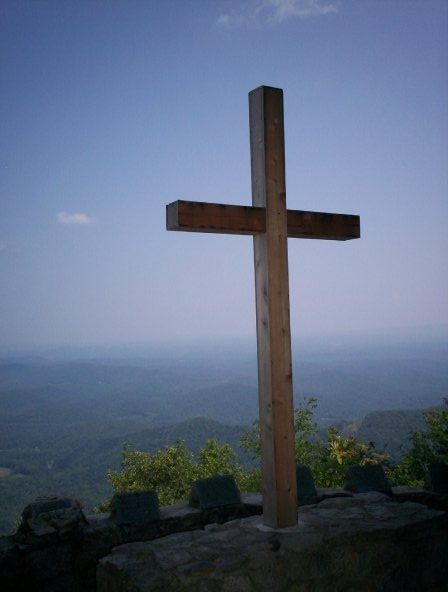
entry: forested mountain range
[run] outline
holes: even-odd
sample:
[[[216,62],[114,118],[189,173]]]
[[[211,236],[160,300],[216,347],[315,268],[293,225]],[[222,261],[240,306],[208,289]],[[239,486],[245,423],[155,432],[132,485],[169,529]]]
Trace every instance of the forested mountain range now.
[[[56,492],[74,495],[82,499],[87,510],[110,494],[106,479],[107,469],[119,468],[122,445],[126,440],[133,448],[153,451],[180,438],[195,452],[208,438],[216,438],[220,443],[227,442],[237,450],[241,435],[257,416],[256,358],[253,351],[187,351],[174,355],[158,352],[134,357],[93,357],[86,359],[11,356],[0,359],[0,532],[7,532],[24,505],[39,495]],[[315,396],[318,401],[317,419],[323,427],[333,424],[353,432],[360,439],[373,442],[396,457],[405,449],[408,432],[419,428],[423,421],[419,410],[438,405],[448,392],[448,369],[445,343],[419,349],[415,347],[374,348],[353,351],[345,348],[331,351],[310,351],[301,353],[300,363],[294,363],[295,398],[297,403],[302,396]],[[239,460],[247,462],[248,458],[242,455]]]

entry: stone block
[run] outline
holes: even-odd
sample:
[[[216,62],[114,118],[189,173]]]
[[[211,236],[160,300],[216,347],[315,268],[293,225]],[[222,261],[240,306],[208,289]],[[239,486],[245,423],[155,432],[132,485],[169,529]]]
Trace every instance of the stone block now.
[[[42,589],[52,590],[50,583],[65,575],[71,574],[73,562],[72,546],[68,543],[63,544],[59,544],[41,548],[42,549],[35,549],[29,555],[27,561],[27,566],[29,570],[30,581],[41,583]]]
[[[20,582],[24,571],[23,560],[20,553],[18,544],[14,540],[13,536],[5,537],[0,537],[0,589],[3,591],[13,590],[19,588],[16,582]]]
[[[392,491],[382,466],[378,464],[370,464],[368,465],[356,465],[349,467],[346,473],[346,484],[345,488],[350,491],[357,493],[367,493],[373,491],[379,492],[391,495]]]
[[[298,463],[296,466],[297,494],[299,505],[308,502],[317,496],[317,491],[314,482],[312,473],[309,467],[304,464]]]
[[[197,480],[193,485],[189,501],[189,505],[203,509],[208,509],[237,504],[241,504],[241,497],[233,475],[220,475],[209,478]]]
[[[156,491],[147,491],[145,492],[119,493],[113,495],[111,506],[112,509],[110,519],[116,524],[120,526],[134,526],[138,527],[142,525],[157,521],[160,519],[159,505]]]
[[[448,465],[443,463],[431,463],[427,472],[425,476],[425,488],[430,491],[441,494],[448,494]]]
[[[173,534],[150,542],[142,542],[115,547],[110,554],[99,561],[97,569],[98,592],[109,592],[113,590],[140,592],[276,592],[292,591],[335,592],[443,592],[448,580],[448,542],[445,513],[429,509],[420,504],[396,502],[389,496],[376,492],[330,499],[319,504],[302,506],[296,526],[275,531],[265,527],[260,516],[233,521],[223,525],[214,524],[203,530]]]
[[[87,524],[80,502],[74,498],[58,496],[49,496],[39,498],[34,502],[25,507],[23,511],[18,533],[27,537],[44,537],[49,538],[57,535],[60,537],[70,537],[77,532]]]

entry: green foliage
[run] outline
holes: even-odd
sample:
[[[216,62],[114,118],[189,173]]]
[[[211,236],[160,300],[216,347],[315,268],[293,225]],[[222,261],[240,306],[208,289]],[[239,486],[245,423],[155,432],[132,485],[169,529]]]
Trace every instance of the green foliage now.
[[[412,436],[413,447],[399,464],[390,463],[386,454],[375,451],[372,443],[365,444],[352,437],[345,437],[333,427],[327,429],[324,439],[320,436],[317,423],[313,420],[318,401],[313,398],[305,398],[294,413],[295,445],[295,461],[308,465],[312,472],[316,485],[322,487],[344,487],[346,470],[351,465],[384,463],[391,485],[413,485],[419,483],[429,462],[448,462],[448,399],[445,400],[443,409],[425,412],[426,429],[415,432]],[[123,448],[122,471],[109,471],[108,479],[115,492],[138,491],[152,489],[157,491],[162,505],[187,499],[194,480],[220,474],[233,474],[240,489],[244,491],[261,491],[261,473],[259,468],[247,469],[238,463],[236,454],[229,444],[219,445],[216,440],[208,440],[195,458],[180,439],[175,445],[159,449],[154,454],[132,450],[126,443]],[[241,439],[241,446],[256,459],[260,459],[261,453],[259,422],[257,420]],[[102,511],[109,509],[106,502],[96,509]]]
[[[219,445],[216,440],[207,440],[205,445],[199,452],[196,459],[180,439],[175,445],[159,449],[153,454],[146,452],[131,450],[126,443],[123,448],[121,471],[109,471],[108,479],[115,492],[151,490],[156,490],[161,504],[168,504],[187,499],[194,480],[220,474],[233,474],[241,491],[261,491],[261,472],[259,468],[247,469],[238,463],[236,454],[229,444]],[[343,486],[346,469],[350,465],[382,462],[386,457],[372,450],[372,446],[361,443],[354,438],[343,437],[335,428],[329,428],[325,441],[319,437],[318,426],[313,419],[317,401],[313,398],[306,398],[294,413],[295,443],[295,456],[297,461],[308,465],[312,470],[316,485],[326,487]],[[257,420],[241,439],[241,446],[255,459],[259,459],[261,454],[259,423]],[[99,506],[96,511],[104,511],[108,508],[107,503]]]
[[[174,445],[157,450],[154,454],[140,451],[131,450],[127,444],[123,446],[121,471],[108,471],[108,480],[115,492],[126,492],[150,490],[156,490],[161,504],[166,505],[188,498],[193,482],[197,479],[209,477],[219,474],[233,474],[240,489],[246,491],[253,491],[259,488],[258,473],[253,470],[247,471],[238,463],[236,454],[229,444],[219,445],[216,440],[210,439],[199,452],[197,458],[185,447],[184,443],[180,440]],[[108,511],[108,503],[104,502],[97,507],[95,511]]]
[[[197,454],[206,437],[229,443],[244,468],[245,490],[260,489],[260,471],[251,470],[250,455],[237,448],[244,427],[236,424],[249,424],[257,413],[256,385],[247,385],[249,373],[255,378],[253,354],[239,350],[225,356],[222,349],[207,347],[207,351],[179,355],[165,354],[157,348],[144,355],[139,351],[132,360],[128,351],[116,355],[104,351],[96,361],[94,352],[78,353],[85,361],[74,360],[69,356],[63,361],[25,357],[0,360],[0,534],[7,534],[25,505],[50,491],[79,498],[87,513],[100,500],[110,495],[110,488],[104,477],[108,469],[119,470],[122,443],[127,440],[134,450],[155,451],[182,438],[187,449]],[[301,370],[302,384],[311,385],[319,392],[319,408],[322,414],[339,420],[362,416],[374,409],[385,409],[368,418],[357,434],[359,440],[383,446],[398,460],[407,450],[408,432],[424,427],[412,416],[421,403],[424,392],[427,406],[439,404],[441,389],[447,389],[445,343],[418,346],[411,351],[408,346],[381,350],[376,346],[362,350],[349,348],[343,358],[330,348],[303,359],[304,365]],[[402,467],[394,472],[400,484],[410,473]],[[319,483],[334,483],[334,476],[317,475]],[[311,360],[327,370],[316,375]],[[408,411],[390,411],[391,406]],[[193,418],[200,414],[213,419]],[[326,437],[322,435],[323,445],[327,446]],[[2,468],[12,471],[6,475]]]
[[[316,468],[316,483],[323,487],[343,487],[345,484],[345,475],[349,466],[358,464],[363,465],[384,463],[387,459],[387,455],[378,451],[374,450],[372,443],[367,444],[359,442],[355,437],[346,437],[338,433],[334,427],[327,430],[327,438],[319,464]]]
[[[411,435],[412,448],[402,459],[396,466],[391,468],[389,478],[395,483],[399,484],[414,485],[419,484],[424,477],[425,472],[428,468],[430,463],[436,462],[441,463],[448,464],[448,398],[445,398],[441,408],[428,411],[424,413],[424,417],[426,424],[426,428],[415,432]]]
[[[345,474],[347,467],[353,464],[379,463],[385,460],[386,456],[373,450],[373,446],[361,443],[352,437],[345,437],[334,428],[328,428],[325,440],[319,436],[318,425],[313,419],[317,404],[317,399],[306,396],[294,413],[295,445],[295,458],[297,462],[305,464],[311,468],[316,485],[322,487],[340,487],[344,485]],[[257,420],[252,427],[242,438],[241,443],[242,447],[251,453],[255,459],[261,455],[259,423]]]
[[[186,497],[189,485],[194,478],[194,469],[192,453],[187,450],[183,442],[178,441],[174,446],[166,446],[165,450],[157,450],[154,455],[144,452],[131,450],[126,443],[123,448],[122,471],[109,471],[108,479],[115,492],[153,490],[157,490],[161,504],[169,504]]]

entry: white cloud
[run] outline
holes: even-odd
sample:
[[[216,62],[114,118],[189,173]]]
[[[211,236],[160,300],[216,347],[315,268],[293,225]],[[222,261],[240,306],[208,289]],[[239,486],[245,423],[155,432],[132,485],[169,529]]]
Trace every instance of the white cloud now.
[[[76,213],[70,214],[66,212],[59,212],[57,215],[57,219],[60,224],[69,225],[74,225],[72,224],[81,225],[85,225],[90,224],[94,222],[93,218],[84,213]]]
[[[305,18],[321,16],[338,12],[338,6],[336,2],[325,0],[254,0],[244,4],[238,9],[226,14],[221,14],[216,20],[217,24],[223,26],[234,26],[251,23],[260,25],[280,23],[288,19],[297,18],[301,19]]]
[[[216,23],[222,25],[226,25],[230,24],[231,18],[229,14],[224,14],[219,16],[218,16],[216,20]]]

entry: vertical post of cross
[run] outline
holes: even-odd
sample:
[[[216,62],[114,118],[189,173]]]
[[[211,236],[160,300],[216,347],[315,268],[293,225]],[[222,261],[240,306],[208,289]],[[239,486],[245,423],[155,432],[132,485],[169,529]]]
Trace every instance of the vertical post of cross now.
[[[258,371],[260,423],[262,458],[263,510],[265,524],[275,528],[291,526],[297,522],[297,500],[296,471],[294,453],[294,429],[288,272],[284,131],[283,106],[283,94],[281,89],[262,86],[249,93],[250,140],[251,152],[252,205],[265,208],[266,232],[254,234],[254,253],[256,300]]]

